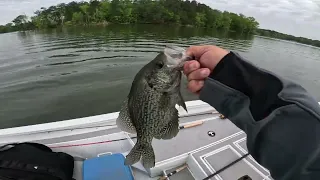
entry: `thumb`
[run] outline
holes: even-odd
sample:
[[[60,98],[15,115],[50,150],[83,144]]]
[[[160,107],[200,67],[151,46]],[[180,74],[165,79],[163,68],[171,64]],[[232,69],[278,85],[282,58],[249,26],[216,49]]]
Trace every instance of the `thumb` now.
[[[205,52],[207,48],[207,46],[192,46],[188,48],[186,52],[186,53],[188,56],[195,57],[196,60],[199,60],[200,58]]]

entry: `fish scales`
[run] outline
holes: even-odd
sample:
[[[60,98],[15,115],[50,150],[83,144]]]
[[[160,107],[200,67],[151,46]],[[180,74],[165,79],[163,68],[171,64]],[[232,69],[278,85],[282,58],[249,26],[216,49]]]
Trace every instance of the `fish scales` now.
[[[137,163],[141,158],[144,168],[151,168],[155,166],[155,156],[152,144],[153,138],[160,139],[171,139],[177,135],[179,131],[179,125],[178,112],[175,107],[176,103],[186,109],[185,104],[180,92],[181,76],[182,76],[181,69],[182,65],[189,57],[185,55],[184,50],[177,47],[172,47],[166,49],[139,71],[135,77],[131,87],[130,92],[121,109],[117,121],[118,127],[124,131],[137,134],[137,142],[126,157],[125,164],[130,165]]]

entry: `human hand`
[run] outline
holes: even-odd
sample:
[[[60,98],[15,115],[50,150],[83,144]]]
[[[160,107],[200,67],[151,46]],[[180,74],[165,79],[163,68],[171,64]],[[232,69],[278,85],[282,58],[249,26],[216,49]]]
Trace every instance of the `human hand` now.
[[[187,54],[190,56],[195,57],[195,60],[193,60],[189,61],[184,64],[184,68],[183,70],[188,79],[188,89],[192,92],[196,94],[200,94],[199,93],[202,88],[204,84],[204,81],[210,74],[223,57],[229,53],[230,52],[226,50],[212,45],[207,45],[203,46],[191,46],[191,47],[187,49]]]

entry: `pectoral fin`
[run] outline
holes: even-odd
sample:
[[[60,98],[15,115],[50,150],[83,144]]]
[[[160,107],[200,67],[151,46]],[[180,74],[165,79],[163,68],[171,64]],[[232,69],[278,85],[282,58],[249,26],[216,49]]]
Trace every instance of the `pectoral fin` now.
[[[182,107],[187,111],[185,112],[188,112],[187,109],[185,102],[180,92],[179,91],[178,98],[178,105]]]
[[[125,100],[123,104],[119,113],[119,115],[116,121],[117,126],[123,131],[133,134],[136,134],[136,130],[133,124],[129,114],[128,104],[128,100]]]

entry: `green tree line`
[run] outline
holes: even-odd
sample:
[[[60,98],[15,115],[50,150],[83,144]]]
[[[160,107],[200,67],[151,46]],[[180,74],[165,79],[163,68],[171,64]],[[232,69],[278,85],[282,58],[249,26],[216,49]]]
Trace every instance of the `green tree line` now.
[[[231,12],[215,10],[206,5],[193,0],[91,0],[88,2],[85,1],[79,2],[62,3],[55,6],[51,6],[47,8],[43,7],[34,13],[36,14],[30,18],[24,15],[18,15],[12,22],[0,27],[0,33],[29,30],[34,29],[43,29],[54,28],[66,25],[80,25],[99,24],[104,25],[110,23],[133,24],[137,23],[150,24],[173,24],[206,28],[210,28],[224,32],[235,32],[239,34],[254,34],[293,41],[320,47],[320,41],[301,37],[297,37],[269,30],[258,29],[259,23],[252,17],[247,17],[242,14],[236,14]]]
[[[20,30],[27,30],[35,28],[41,29],[52,28],[65,25],[85,25],[89,24],[126,23],[130,24],[137,23],[166,24],[175,24],[192,26],[209,28],[213,28],[224,31],[236,31],[237,33],[246,34],[254,33],[259,24],[253,17],[247,17],[241,14],[240,15],[226,11],[222,12],[218,10],[212,10],[209,6],[196,2],[198,1],[180,0],[102,0],[92,0],[89,2],[71,2],[67,4],[63,3],[38,10],[33,17],[29,18],[23,15],[19,16],[9,24],[0,27],[0,31],[1,33]]]

